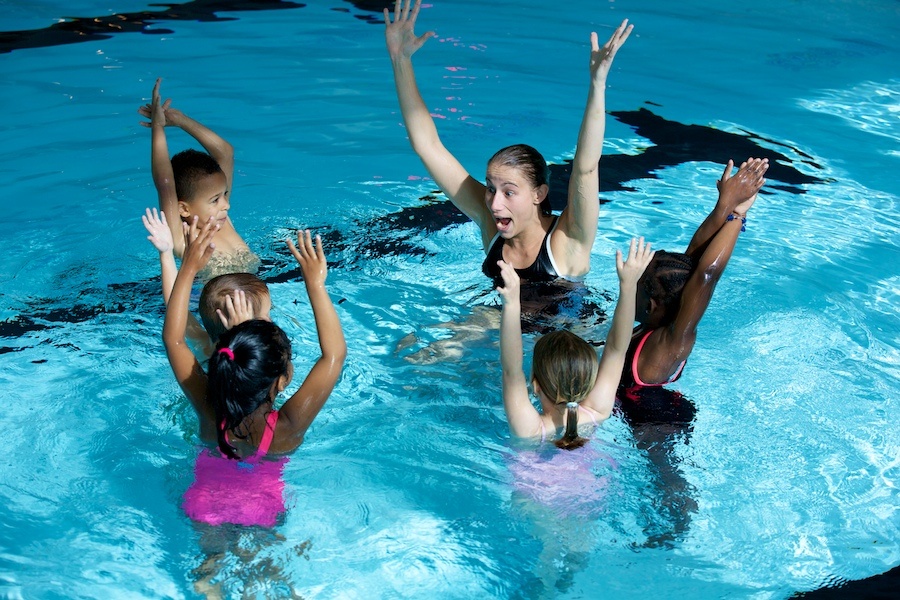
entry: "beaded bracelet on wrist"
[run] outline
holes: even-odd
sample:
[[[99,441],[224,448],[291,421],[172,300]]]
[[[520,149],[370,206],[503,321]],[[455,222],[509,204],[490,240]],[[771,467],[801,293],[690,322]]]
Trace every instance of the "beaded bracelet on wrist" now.
[[[746,229],[746,224],[747,220],[745,216],[738,215],[737,213],[731,213],[726,219],[727,222],[729,222],[739,218],[741,221],[741,227],[740,231],[745,233]]]

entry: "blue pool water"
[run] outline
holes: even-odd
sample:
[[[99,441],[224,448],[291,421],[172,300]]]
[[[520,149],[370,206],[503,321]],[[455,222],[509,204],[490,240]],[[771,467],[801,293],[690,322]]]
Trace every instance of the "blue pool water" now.
[[[628,18],[636,25],[610,76],[600,229],[587,282],[600,306],[611,310],[616,281],[612,255],[637,233],[668,249],[682,249],[713,202],[722,162],[762,154],[778,160],[699,332],[698,344],[678,388],[698,406],[692,434],[650,447],[615,416],[595,436],[597,488],[578,517],[528,499],[512,479],[521,448],[510,442],[501,404],[496,330],[470,338],[442,361],[413,363],[409,355],[451,336],[442,323],[478,321],[481,304],[496,302],[477,266],[483,260],[475,227],[425,207],[435,188],[405,140],[377,13],[337,0],[249,11],[238,2],[212,20],[206,1],[187,5],[200,17],[161,20],[144,28],[109,27],[163,8],[130,0],[66,2],[2,2],[2,27],[0,63],[0,165],[6,200],[0,226],[0,424],[8,439],[0,470],[0,596],[12,598],[194,598],[195,581],[209,575],[231,596],[283,597],[291,587],[304,598],[640,598],[774,598],[877,575],[900,565],[900,319],[900,189],[894,169],[900,167],[900,10],[896,2],[773,2],[715,8],[700,2],[433,2],[422,10],[420,29],[438,33],[416,57],[417,78],[446,144],[477,177],[494,149],[529,142],[559,166],[571,158],[586,93],[588,36]],[[316,349],[306,297],[280,241],[303,225],[325,233],[332,265],[328,282],[347,334],[350,353],[342,381],[284,472],[290,510],[271,535],[198,530],[179,509],[196,454],[196,419],[170,374],[160,340],[163,313],[158,291],[158,264],[138,216],[156,201],[149,171],[149,135],[136,112],[161,75],[163,96],[231,141],[237,150],[231,217],[246,240],[264,257],[274,303],[273,317],[294,339],[298,373],[311,364]],[[63,17],[97,18],[108,35],[83,43],[46,31]],[[173,152],[191,145],[177,130],[169,138]]]

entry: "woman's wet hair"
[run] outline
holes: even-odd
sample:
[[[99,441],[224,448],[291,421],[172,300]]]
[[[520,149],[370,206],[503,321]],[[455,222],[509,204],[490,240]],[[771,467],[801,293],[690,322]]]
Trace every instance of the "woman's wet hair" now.
[[[569,450],[583,446],[587,440],[578,435],[578,405],[594,387],[599,364],[595,349],[583,339],[569,331],[557,330],[542,336],[535,344],[532,363],[532,376],[546,397],[558,405],[567,404],[567,426],[563,437],[555,442],[558,447]]]
[[[192,200],[196,191],[197,183],[206,177],[223,172],[217,161],[208,154],[194,149],[188,149],[174,155],[171,160],[177,200],[188,202]]]
[[[219,448],[225,456],[236,459],[240,458],[225,436],[227,430],[240,439],[248,439],[252,424],[246,420],[259,406],[274,401],[273,385],[280,377],[289,373],[291,357],[291,344],[283,330],[271,322],[259,320],[251,320],[240,324],[225,332],[219,340],[208,364],[208,398],[214,407]]]
[[[648,298],[656,301],[658,305],[662,306],[665,314],[664,323],[669,323],[676,317],[680,306],[681,294],[694,269],[694,261],[689,255],[658,250],[655,254],[651,267],[639,283],[643,288]]]
[[[259,314],[264,299],[269,297],[269,291],[265,282],[255,275],[247,273],[228,273],[216,277],[208,281],[203,287],[199,300],[199,310],[202,323],[211,340],[216,341],[226,331],[225,327],[216,312],[217,309],[225,310],[227,297],[233,296],[236,291],[243,291],[250,300],[255,315]]]
[[[488,167],[495,166],[503,166],[516,168],[524,175],[535,188],[546,184],[549,188],[550,170],[543,156],[533,147],[523,144],[518,144],[499,149],[488,162]],[[548,194],[540,204],[541,213],[545,215],[551,214],[551,208]]]

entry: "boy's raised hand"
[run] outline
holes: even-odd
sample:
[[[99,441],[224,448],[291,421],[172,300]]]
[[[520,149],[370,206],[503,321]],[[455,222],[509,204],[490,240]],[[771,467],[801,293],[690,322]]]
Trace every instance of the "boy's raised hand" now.
[[[656,253],[651,250],[651,243],[644,243],[644,237],[631,239],[628,255],[627,259],[623,261],[623,256],[621,250],[616,250],[616,268],[619,279],[622,286],[632,286],[636,287],[638,281]]]
[[[247,297],[243,290],[238,289],[234,291],[234,295],[227,295],[225,299],[225,311],[216,308],[216,312],[226,330],[230,329],[241,323],[251,320],[255,318],[252,303]]]
[[[201,227],[198,223],[198,218],[195,214],[190,225],[183,223],[183,228],[185,249],[182,259],[182,270],[189,270],[195,274],[206,266],[215,248],[213,238],[220,226],[211,216]]]
[[[286,240],[287,245],[300,266],[307,287],[324,286],[327,275],[327,262],[322,245],[321,237],[317,233],[314,246],[310,230],[298,230],[296,246],[290,239]]]
[[[161,78],[158,78],[153,89],[151,99],[151,103],[140,106],[137,112],[151,121],[140,121],[141,126],[152,127],[153,122],[157,122],[164,126],[181,126],[180,121],[184,115],[180,111],[171,107],[171,99],[167,99],[162,103],[159,91],[161,83]]]
[[[502,299],[504,305],[511,303],[517,303],[520,299],[520,279],[514,268],[510,264],[500,259],[497,264],[500,268],[501,276],[504,285],[496,288]]]
[[[151,127],[154,122],[160,123],[163,127],[167,125],[167,112],[171,103],[171,99],[167,99],[163,104],[161,101],[159,90],[161,83],[161,78],[157,78],[152,92],[151,103],[141,106],[138,110],[139,114],[150,120],[140,122],[141,126]]]
[[[171,252],[174,248],[174,242],[171,231],[168,226],[164,212],[160,211],[158,214],[156,208],[147,208],[145,214],[141,217],[143,223],[149,234],[147,238],[160,253]]]

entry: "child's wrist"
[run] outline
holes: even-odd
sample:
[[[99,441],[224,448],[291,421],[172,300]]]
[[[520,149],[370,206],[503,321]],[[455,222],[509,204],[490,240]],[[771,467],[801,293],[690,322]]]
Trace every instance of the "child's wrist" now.
[[[746,221],[747,223],[746,213],[740,213],[737,211],[732,211],[726,218],[726,222],[736,222],[740,223],[740,231],[742,232],[746,231]]]

